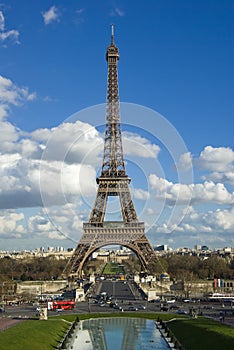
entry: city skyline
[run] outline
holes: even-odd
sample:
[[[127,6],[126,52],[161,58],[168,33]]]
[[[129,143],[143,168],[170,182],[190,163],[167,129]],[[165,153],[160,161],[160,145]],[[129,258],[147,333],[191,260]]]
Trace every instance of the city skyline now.
[[[0,155],[0,245],[2,250],[32,249],[38,246],[56,246],[75,247],[81,236],[83,221],[87,221],[93,204],[96,192],[96,178],[99,174],[102,161],[107,69],[105,51],[110,42],[110,24],[115,23],[115,41],[120,51],[119,76],[121,110],[124,151],[127,173],[132,178],[131,189],[135,206],[140,220],[146,222],[146,234],[153,245],[167,244],[172,247],[202,245],[213,247],[234,246],[234,201],[233,182],[234,156],[231,117],[233,113],[233,48],[232,23],[233,9],[229,0],[223,4],[218,1],[175,2],[149,1],[146,7],[140,0],[130,4],[119,1],[117,5],[110,1],[98,4],[94,1],[70,1],[69,5],[64,1],[43,1],[36,3],[10,1],[0,4],[0,45],[1,59],[0,82],[0,118],[1,132]],[[119,219],[117,202],[110,205],[111,218]],[[25,7],[29,15],[25,17]]]

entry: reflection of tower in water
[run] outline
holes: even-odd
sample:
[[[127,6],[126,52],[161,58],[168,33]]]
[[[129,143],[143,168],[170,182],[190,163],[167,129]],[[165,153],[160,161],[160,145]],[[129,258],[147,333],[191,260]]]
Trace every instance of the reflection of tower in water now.
[[[103,350],[111,349],[120,350],[136,350],[136,345],[139,340],[140,330],[145,329],[146,327],[146,319],[134,318],[109,318],[105,319],[92,319],[81,322],[81,329],[86,335],[86,339],[85,341],[87,346],[86,349]],[[78,333],[77,342],[81,347],[82,336]],[[72,346],[76,349],[75,345],[75,341]]]
[[[144,222],[139,222],[131,196],[129,185],[131,181],[126,172],[123,153],[121,124],[120,117],[120,106],[118,86],[118,71],[119,51],[114,42],[114,31],[112,26],[111,42],[106,53],[106,58],[108,65],[108,81],[106,111],[106,122],[104,138],[104,150],[101,174],[97,179],[98,188],[94,205],[89,218],[88,222],[83,224],[83,233],[81,239],[76,248],[64,271],[65,276],[75,276],[82,277],[82,272],[84,264],[94,251],[104,246],[113,245],[119,245],[127,247],[135,253],[140,261],[142,267],[142,271],[148,273],[153,273],[154,264],[158,261],[156,255],[145,234],[145,227]],[[114,197],[118,198],[120,203],[122,221],[105,221],[108,200]]]

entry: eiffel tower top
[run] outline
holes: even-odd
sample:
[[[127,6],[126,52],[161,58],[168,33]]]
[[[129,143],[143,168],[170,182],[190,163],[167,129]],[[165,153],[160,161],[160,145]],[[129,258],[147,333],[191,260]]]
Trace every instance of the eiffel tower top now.
[[[106,112],[106,126],[104,140],[104,149],[102,169],[101,174],[101,178],[106,177],[127,177],[126,173],[123,156],[120,116],[119,88],[118,87],[118,70],[119,52],[118,48],[114,43],[114,27],[112,24],[111,29],[111,43],[107,50],[106,55],[106,59],[108,63],[108,84],[107,89]]]
[[[114,40],[114,26],[112,23],[111,28],[111,43],[109,47],[107,49],[106,55],[106,59],[111,65],[111,63],[115,63],[115,62],[117,58],[118,61],[119,59],[119,54],[118,47],[115,45]],[[114,59],[115,57],[116,59]],[[111,58],[113,59],[110,59]]]
[[[127,224],[134,222],[138,222],[137,216],[131,196],[129,185],[131,179],[126,174],[123,154],[120,115],[120,107],[118,85],[118,71],[119,51],[114,42],[114,28],[112,24],[111,31],[111,42],[108,48],[107,47],[106,57],[108,65],[108,81],[106,107],[106,122],[104,138],[104,147],[102,168],[100,176],[96,179],[98,186],[97,196],[88,222],[93,225],[103,225],[106,209],[107,200],[109,196],[118,196],[120,200],[123,222]]]

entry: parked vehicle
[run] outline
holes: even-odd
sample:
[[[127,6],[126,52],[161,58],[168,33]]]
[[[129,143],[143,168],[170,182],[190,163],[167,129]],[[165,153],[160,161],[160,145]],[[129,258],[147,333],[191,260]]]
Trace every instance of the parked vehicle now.
[[[147,308],[143,305],[140,304],[138,305],[138,304],[134,306],[139,310],[144,310]]]
[[[168,311],[169,309],[169,307],[167,306],[163,306],[159,309],[162,311]]]
[[[113,309],[120,310],[122,310],[122,306],[121,308],[118,304],[114,304],[116,305],[113,305]]]
[[[182,309],[179,309],[175,312],[178,314],[187,314],[187,311],[186,311]]]
[[[176,302],[176,300],[174,299],[170,300],[167,300],[167,304],[172,304]]]
[[[178,310],[179,308],[179,306],[175,305],[171,305],[170,308],[170,310]]]
[[[138,308],[134,306],[129,306],[128,309],[128,311],[138,311]]]

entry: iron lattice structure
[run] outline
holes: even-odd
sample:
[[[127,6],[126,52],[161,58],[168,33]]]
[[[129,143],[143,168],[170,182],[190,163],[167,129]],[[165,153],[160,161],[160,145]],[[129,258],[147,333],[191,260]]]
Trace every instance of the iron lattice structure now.
[[[104,140],[104,150],[102,168],[100,176],[97,180],[98,188],[96,198],[88,223],[83,223],[83,233],[80,241],[77,246],[64,271],[64,275],[82,277],[83,265],[93,252],[103,246],[113,244],[125,246],[129,248],[136,253],[141,263],[143,272],[151,272],[149,266],[157,262],[157,257],[145,234],[145,227],[143,222],[139,222],[131,196],[129,186],[131,179],[127,176],[124,162],[122,142],[120,114],[120,108],[118,82],[118,71],[119,51],[114,42],[114,34],[112,25],[111,45],[107,48],[106,57],[108,65],[108,81],[107,92],[106,115],[106,124]],[[104,221],[106,210],[107,201],[109,196],[119,196],[122,215],[123,220],[118,222]]]

